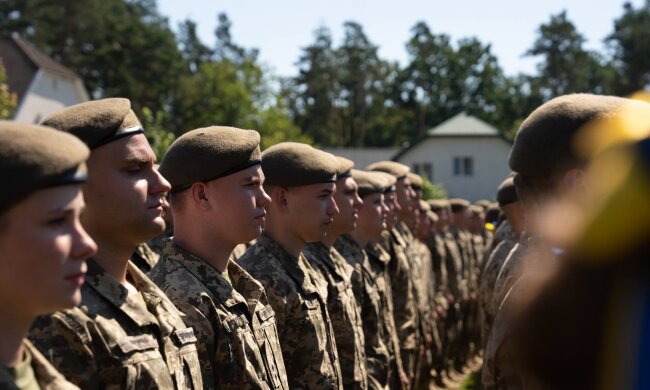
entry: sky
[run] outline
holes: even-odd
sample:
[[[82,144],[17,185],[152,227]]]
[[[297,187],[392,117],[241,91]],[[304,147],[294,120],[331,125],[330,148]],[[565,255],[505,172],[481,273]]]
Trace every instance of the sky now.
[[[315,29],[321,25],[331,29],[336,46],[342,39],[344,21],[355,21],[361,24],[372,43],[379,46],[379,56],[384,59],[398,61],[403,65],[408,61],[405,45],[411,35],[411,28],[419,21],[424,21],[434,33],[448,33],[454,41],[464,37],[476,36],[484,43],[490,43],[493,51],[507,74],[534,73],[537,59],[522,56],[535,40],[538,27],[549,20],[551,15],[566,10],[568,17],[587,40],[585,46],[589,49],[606,52],[603,40],[613,29],[613,20],[622,14],[624,0],[427,0],[244,0],[158,0],[159,11],[169,18],[171,26],[176,29],[179,22],[189,18],[197,23],[199,36],[208,45],[213,45],[218,13],[225,12],[231,20],[233,40],[239,45],[260,50],[260,58],[277,76],[291,76],[297,73],[296,63],[303,48],[313,42]],[[637,8],[645,0],[629,0]]]

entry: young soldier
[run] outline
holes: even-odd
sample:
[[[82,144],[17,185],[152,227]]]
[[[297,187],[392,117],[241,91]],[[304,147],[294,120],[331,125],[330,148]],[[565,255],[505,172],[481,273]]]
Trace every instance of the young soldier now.
[[[160,171],[171,183],[171,205],[174,217],[174,237],[165,246],[161,259],[150,274],[151,279],[162,289],[186,316],[186,323],[195,329],[205,388],[234,389],[289,389],[280,347],[273,310],[269,304],[263,286],[229,258],[235,246],[258,237],[262,232],[266,213],[264,209],[271,201],[263,189],[264,177],[260,164],[259,134],[255,131],[224,127],[209,127],[194,130],[184,134],[172,144],[161,162]]]
[[[319,272],[328,283],[328,309],[332,323],[340,362],[344,389],[368,389],[368,384],[364,335],[361,317],[360,309],[354,294],[351,280],[354,269],[333,246],[339,236],[353,231],[356,225],[358,211],[363,203],[357,192],[357,185],[351,175],[351,170],[354,164],[351,160],[336,156],[339,164],[336,177],[336,191],[334,196],[339,212],[334,218],[325,238],[319,242],[308,243],[305,248],[305,256],[313,268]]]
[[[276,314],[278,330],[290,388],[295,389],[342,389],[341,374],[335,340],[327,307],[327,284],[305,259],[302,250],[307,242],[315,242],[323,240],[338,210],[333,198],[338,161],[331,155],[305,144],[285,142],[269,148],[262,154],[262,169],[266,177],[265,187],[272,200],[268,207],[265,231],[237,262],[264,285],[269,300]]]
[[[83,388],[113,387],[128,388],[202,388],[201,375],[193,330],[184,325],[181,314],[158,287],[153,283],[129,260],[137,245],[161,233],[165,227],[162,217],[162,197],[171,186],[153,167],[155,156],[145,137],[143,128],[132,111],[128,100],[116,98],[88,102],[69,107],[44,120],[47,125],[77,135],[91,150],[88,166],[89,177],[83,188],[87,207],[81,220],[98,245],[98,253],[88,261],[88,272],[81,290],[82,300],[79,307],[58,312],[38,320],[30,333],[33,342],[69,380]]]
[[[387,268],[390,256],[377,245],[383,231],[386,227],[386,220],[388,216],[388,208],[383,201],[383,192],[394,184],[394,177],[391,184],[383,173],[352,170],[352,176],[358,184],[359,195],[363,200],[363,204],[359,211],[359,216],[356,228],[349,234],[343,235],[336,241],[335,246],[350,264],[353,265],[361,283],[358,289],[358,295],[364,303],[362,310],[364,332],[366,339],[368,362],[369,384],[372,389],[399,388],[408,383],[402,367],[399,352],[399,344],[393,319],[392,299]]]
[[[87,147],[73,136],[44,127],[1,121],[0,126],[0,181],[7,184],[0,195],[0,313],[0,389],[26,389],[37,388],[76,389],[25,339],[32,321],[39,315],[78,305],[81,299],[80,289],[86,269],[85,260],[96,252],[96,246],[78,221],[84,205],[80,184],[86,179],[85,161],[89,154]]]

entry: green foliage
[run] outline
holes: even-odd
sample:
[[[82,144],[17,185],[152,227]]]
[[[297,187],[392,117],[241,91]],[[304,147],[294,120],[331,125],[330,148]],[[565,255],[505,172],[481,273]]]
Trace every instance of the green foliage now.
[[[626,95],[650,87],[650,43],[650,0],[646,0],[639,8],[635,8],[629,2],[624,5],[624,14],[614,21],[614,30],[607,40],[614,52],[614,60],[617,66],[617,79],[616,92]]]
[[[442,183],[437,183],[433,184],[425,177],[423,177],[423,183],[422,190],[423,192],[422,197],[424,200],[435,199],[444,199],[448,198],[448,193],[444,187]]]
[[[162,111],[152,112],[149,108],[144,107],[140,118],[145,129],[145,134],[159,162],[169,147],[175,139],[175,135],[171,132],[166,130],[163,124],[164,120],[164,114]]]
[[[17,100],[16,95],[10,92],[7,85],[6,72],[1,59],[0,60],[0,119],[10,119],[13,115],[16,106]]]

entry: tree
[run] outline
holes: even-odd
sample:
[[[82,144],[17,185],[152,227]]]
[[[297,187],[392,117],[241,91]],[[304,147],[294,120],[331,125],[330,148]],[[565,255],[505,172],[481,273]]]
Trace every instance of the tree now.
[[[585,38],[576,29],[573,23],[569,20],[565,11],[556,15],[552,15],[549,22],[540,26],[538,32],[538,37],[531,48],[526,52],[526,56],[539,56],[543,58],[538,65],[538,78],[542,86],[541,92],[546,100],[563,94],[579,92],[607,93],[609,81],[611,76],[611,70],[597,54],[583,48]]]
[[[179,24],[179,41],[181,49],[181,54],[187,66],[187,71],[190,73],[196,73],[200,65],[211,60],[214,54],[214,50],[203,44],[197,34],[196,27],[196,23],[190,20],[186,20]]]
[[[614,21],[614,32],[607,37],[606,41],[614,51],[614,57],[615,65],[618,70],[616,92],[627,95],[639,90],[650,88],[650,0],[646,0],[645,4],[636,9],[629,3],[624,4],[624,14]]]
[[[0,119],[10,119],[13,115],[17,102],[17,98],[15,94],[10,92],[7,85],[6,72],[1,59],[0,60]]]
[[[80,75],[91,94],[95,98],[114,96],[124,96],[130,99],[136,112],[140,114],[143,107],[148,107],[155,111],[161,110],[170,101],[176,86],[177,76],[182,63],[175,36],[168,26],[167,20],[158,14],[154,0],[78,0],[74,1],[60,0],[25,0],[16,2],[12,1],[0,3],[0,33],[6,35],[12,32],[18,32],[39,48]]]

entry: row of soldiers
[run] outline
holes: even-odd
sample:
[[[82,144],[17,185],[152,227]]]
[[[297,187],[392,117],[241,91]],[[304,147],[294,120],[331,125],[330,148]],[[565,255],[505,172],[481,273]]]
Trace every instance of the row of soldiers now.
[[[492,234],[483,227],[484,209],[461,199],[422,201],[422,179],[403,164],[384,160],[357,171],[353,162],[300,143],[284,142],[260,152],[260,136],[256,131],[214,126],[188,131],[172,144],[156,168],[153,151],[127,99],[114,98],[78,104],[51,115],[39,126],[5,122],[0,125],[0,154],[2,182],[9,184],[0,201],[0,257],[4,263],[0,279],[0,309],[11,315],[2,316],[0,383],[3,388],[86,388],[423,389],[462,369],[480,350],[478,279],[484,251],[492,245]]]
[[[647,218],[649,188],[647,184],[650,153],[650,104],[634,99],[586,94],[573,94],[555,98],[540,106],[520,125],[508,162],[514,173],[501,184],[497,195],[504,217],[494,236],[500,238],[482,266],[479,283],[482,341],[484,350],[481,387],[485,389],[560,388],[575,389],[646,388],[649,384],[650,297],[648,257],[648,226],[643,220]]]

